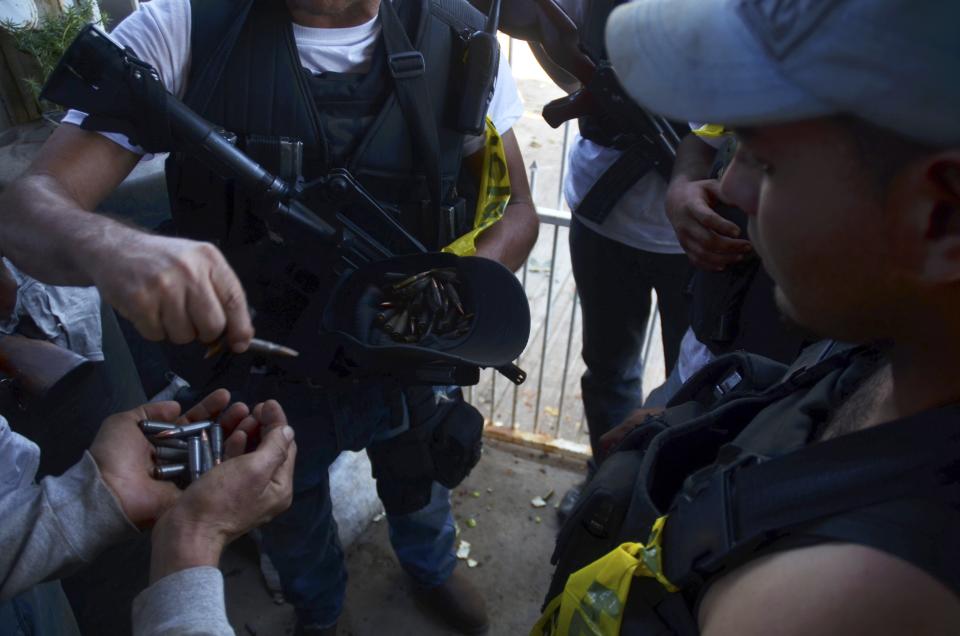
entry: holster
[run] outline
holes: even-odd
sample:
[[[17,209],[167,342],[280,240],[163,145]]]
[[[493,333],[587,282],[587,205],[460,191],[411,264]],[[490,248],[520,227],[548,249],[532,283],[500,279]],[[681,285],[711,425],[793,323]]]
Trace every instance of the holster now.
[[[371,445],[367,451],[371,461],[379,495],[387,513],[399,515],[412,513],[425,507],[430,501],[433,482],[437,482],[448,488],[455,488],[466,478],[481,456],[483,417],[474,407],[465,402],[459,389],[452,391],[436,391],[429,387],[411,387],[404,390],[409,429],[384,441]]]

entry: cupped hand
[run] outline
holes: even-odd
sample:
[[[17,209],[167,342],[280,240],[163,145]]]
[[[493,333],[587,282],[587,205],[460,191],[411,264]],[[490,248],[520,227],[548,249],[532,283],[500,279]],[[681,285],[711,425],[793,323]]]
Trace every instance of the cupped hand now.
[[[209,344],[223,336],[231,349],[238,353],[246,350],[254,333],[243,287],[220,251],[212,244],[183,239],[141,234],[112,262],[98,264],[92,271],[94,282],[107,302],[133,323],[144,337],[152,341],[168,340],[176,344],[185,344],[196,340]]]
[[[114,415],[105,420],[90,448],[90,452],[97,464],[103,480],[118,500],[124,513],[133,524],[140,528],[149,527],[168,509],[175,504],[181,492],[171,483],[153,479],[153,469],[155,464],[153,446],[138,427],[139,421],[146,419],[158,421],[183,423],[208,419],[219,416],[225,430],[234,430],[249,413],[249,409],[239,402],[227,409],[230,393],[222,389],[212,393],[185,414],[180,415],[180,406],[175,402],[162,402],[146,404],[133,410]]]
[[[742,261],[752,250],[750,242],[740,238],[741,232],[739,227],[716,212],[715,208],[720,201],[718,180],[711,179],[696,181],[681,181],[672,183],[667,192],[665,205],[667,216],[673,226],[680,243],[693,265],[702,269],[713,271],[721,271],[730,265]]]
[[[268,521],[290,506],[293,492],[293,471],[296,452],[293,429],[288,426],[284,412],[277,402],[269,401],[255,407],[251,413],[229,429],[230,433],[225,442],[225,461],[208,472],[190,486],[158,522],[153,534],[153,554],[150,579],[156,580],[177,570],[204,565],[215,566],[224,547],[235,538]],[[260,441],[252,452],[245,452],[249,441],[258,437]]]

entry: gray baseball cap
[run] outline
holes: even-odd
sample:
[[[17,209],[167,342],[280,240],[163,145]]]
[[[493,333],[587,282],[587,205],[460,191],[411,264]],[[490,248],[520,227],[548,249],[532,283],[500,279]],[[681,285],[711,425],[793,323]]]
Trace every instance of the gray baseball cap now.
[[[616,8],[607,25],[607,47],[613,65],[626,90],[639,102],[655,112],[680,120],[713,122],[731,126],[779,123],[842,113],[851,114],[912,139],[942,147],[960,143],[960,0],[638,0]]]

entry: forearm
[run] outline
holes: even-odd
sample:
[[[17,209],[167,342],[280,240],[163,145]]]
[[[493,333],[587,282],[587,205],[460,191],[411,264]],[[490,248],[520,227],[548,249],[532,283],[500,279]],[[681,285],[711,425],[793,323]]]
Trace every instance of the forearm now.
[[[45,174],[31,174],[17,180],[0,196],[0,252],[12,260],[22,271],[48,284],[85,286],[94,284],[95,267],[105,254],[117,249],[132,250],[144,234],[112,219],[86,210],[78,202],[56,178]]]
[[[512,271],[518,270],[523,264],[537,240],[539,229],[539,221],[533,203],[526,199],[517,201],[511,200],[505,211],[502,219],[482,233],[477,241],[477,255],[496,260]]]
[[[670,185],[702,180],[709,178],[716,153],[715,149],[694,134],[689,134],[683,138],[678,149],[671,177]]]
[[[119,505],[100,478],[95,461],[86,453],[81,461],[61,476],[44,478],[40,484],[16,490],[0,498],[3,522],[0,526],[0,600],[8,599],[40,582],[62,576],[76,566],[89,562],[104,548],[136,532],[124,516]]]

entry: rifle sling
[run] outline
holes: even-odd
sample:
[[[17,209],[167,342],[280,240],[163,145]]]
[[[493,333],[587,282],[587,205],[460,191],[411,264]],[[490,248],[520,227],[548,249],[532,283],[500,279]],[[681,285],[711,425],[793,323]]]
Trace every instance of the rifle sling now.
[[[618,158],[599,178],[583,198],[576,210],[577,215],[594,223],[602,225],[616,204],[630,188],[652,169],[657,169],[668,181],[670,167],[652,155],[648,142],[640,142],[625,150]]]
[[[404,26],[391,2],[382,2],[380,12],[383,36],[388,58],[389,69],[394,81],[396,96],[414,137],[414,148],[419,149],[419,155],[424,164],[430,192],[432,206],[424,212],[432,219],[437,219],[443,200],[440,160],[440,142],[435,117],[429,96],[430,92],[426,77],[424,56],[412,44]],[[425,7],[421,13],[420,26],[421,30],[428,11]],[[422,223],[422,228],[437,227],[436,221]]]

